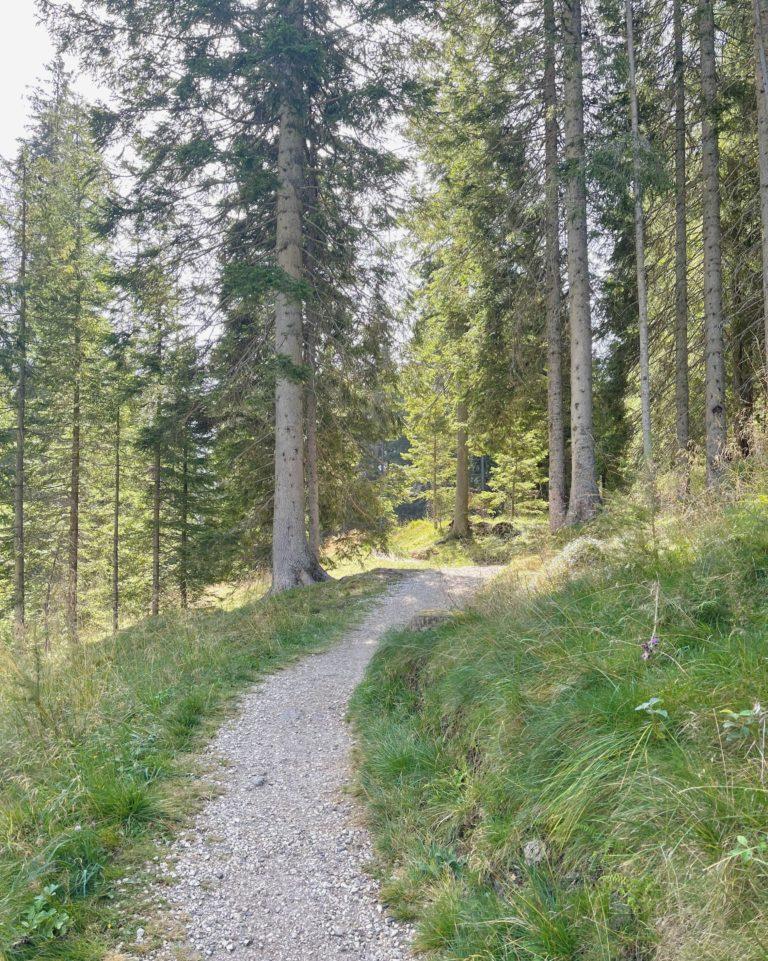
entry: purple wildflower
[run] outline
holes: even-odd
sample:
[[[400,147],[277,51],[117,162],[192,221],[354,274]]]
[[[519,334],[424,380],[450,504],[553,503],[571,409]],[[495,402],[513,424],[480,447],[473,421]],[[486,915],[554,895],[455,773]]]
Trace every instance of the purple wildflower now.
[[[649,640],[642,643],[642,658],[644,661],[648,661],[660,643],[660,637],[654,633]]]

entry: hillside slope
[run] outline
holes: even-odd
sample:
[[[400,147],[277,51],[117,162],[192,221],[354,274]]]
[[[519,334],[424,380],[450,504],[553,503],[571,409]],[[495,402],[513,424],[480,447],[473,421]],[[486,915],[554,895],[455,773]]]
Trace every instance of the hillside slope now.
[[[754,490],[726,508],[706,503],[655,518],[629,501],[614,508],[590,535],[567,544],[531,586],[501,577],[471,612],[438,629],[394,635],[377,655],[352,707],[360,739],[360,785],[378,841],[386,898],[399,916],[419,919],[418,946],[444,958],[483,961],[615,961],[626,959],[745,961],[768,957],[768,796],[764,750],[767,713],[759,701],[768,695],[768,497]]]

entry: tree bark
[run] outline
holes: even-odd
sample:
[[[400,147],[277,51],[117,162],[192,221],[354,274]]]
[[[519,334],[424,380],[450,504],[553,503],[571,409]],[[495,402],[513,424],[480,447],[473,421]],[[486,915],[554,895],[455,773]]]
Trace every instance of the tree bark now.
[[[640,145],[639,113],[637,92],[633,5],[631,0],[625,0],[625,11],[628,63],[628,73],[633,160],[633,185],[636,268],[638,303],[639,355],[643,457],[647,465],[652,458],[652,444],[650,398],[649,333],[647,280],[645,257],[645,233]]]
[[[308,362],[311,372],[306,394],[306,431],[307,487],[309,522],[309,547],[312,554],[319,562],[321,545],[318,454],[317,441],[318,413],[316,387],[315,362],[311,350],[308,354]],[[313,318],[309,318],[310,324]]]
[[[722,268],[721,205],[719,170],[719,150],[718,89],[716,71],[715,34],[713,0],[699,0],[698,7],[701,55],[702,132],[702,150],[704,278],[705,379],[706,383],[705,418],[707,464],[707,482],[710,487],[717,483],[721,475],[727,438],[723,328],[723,291]]]
[[[566,495],[565,430],[563,408],[562,342],[562,295],[560,265],[560,235],[558,165],[558,138],[556,72],[556,26],[554,0],[544,0],[545,61],[543,91],[545,115],[545,190],[546,212],[545,221],[548,388],[549,524],[552,531],[560,529],[566,521]]]
[[[682,0],[673,0],[674,68],[674,84],[675,104],[674,115],[675,137],[675,380],[676,432],[678,452],[687,469],[687,453],[690,441],[689,421],[688,334],[687,225],[686,121]]]
[[[440,522],[438,502],[438,493],[437,486],[438,482],[437,475],[437,452],[438,448],[437,433],[433,432],[432,459],[432,504],[433,524],[436,529]]]
[[[161,590],[160,561],[161,531],[160,533],[161,504],[162,465],[161,458],[161,444],[158,437],[154,442],[153,452],[152,475],[152,585],[151,612],[152,616],[157,616],[160,611],[160,594]]]
[[[26,416],[27,344],[27,325],[28,209],[27,189],[28,185],[27,152],[21,151],[21,187],[20,262],[18,279],[19,289],[19,308],[17,338],[18,377],[16,396],[17,429],[14,492],[14,625],[17,640],[23,639],[26,616],[25,589],[25,462]]]
[[[304,447],[304,388],[301,378],[304,353],[301,294],[295,287],[303,280],[303,248],[304,236],[302,203],[305,151],[303,122],[296,104],[301,99],[296,90],[299,85],[286,76],[286,86],[279,112],[278,173],[276,246],[278,264],[286,284],[276,294],[275,339],[277,366],[275,405],[275,483],[272,546],[272,592],[276,593],[324,578],[325,574],[310,549],[306,533]],[[297,30],[301,29],[303,16],[300,4],[293,1],[285,17]]]
[[[181,606],[183,610],[187,610],[188,606],[188,512],[189,490],[189,468],[188,443],[185,435],[183,443],[182,458],[182,477],[180,535],[179,582]]]
[[[118,401],[115,420],[114,461],[114,490],[113,513],[112,562],[112,608],[113,632],[117,632],[119,628],[120,588],[119,572],[120,568],[120,517],[121,495],[121,409]]]
[[[79,528],[81,441],[81,338],[78,315],[75,322],[74,337],[74,374],[72,416],[72,433],[70,459],[69,535],[67,599],[67,618],[69,638],[72,643],[78,643],[78,585],[79,563]]]
[[[571,432],[572,466],[570,498],[566,521],[571,524],[588,520],[596,515],[600,504],[600,496],[596,480],[592,385],[592,342],[585,164],[582,40],[581,0],[564,0],[564,122],[566,170],[565,181],[565,197],[571,345]]]
[[[467,437],[468,406],[466,400],[460,400],[457,406],[457,423],[456,489],[452,533],[457,538],[468,538],[469,532],[469,459]]]
[[[760,186],[760,202],[762,235],[763,328],[764,376],[768,392],[768,56],[766,40],[768,33],[768,0],[754,0],[756,73],[758,151]]]

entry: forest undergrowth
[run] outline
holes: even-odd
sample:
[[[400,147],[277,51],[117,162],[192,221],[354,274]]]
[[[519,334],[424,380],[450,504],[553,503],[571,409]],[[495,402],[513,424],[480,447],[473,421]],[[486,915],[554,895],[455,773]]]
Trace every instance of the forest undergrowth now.
[[[749,961],[768,958],[768,796],[765,745],[768,702],[768,472],[762,467],[742,475],[738,466],[721,496],[703,494],[695,482],[688,497],[649,496],[647,488],[613,498],[595,525],[541,548],[541,569],[522,564],[498,578],[469,611],[436,629],[395,634],[379,650],[351,711],[359,734],[359,785],[375,833],[385,899],[397,916],[418,921],[417,947],[441,958],[480,961]]]
[[[0,960],[5,961],[94,961],[118,941],[135,942],[135,928],[120,880],[136,873],[154,850],[154,842],[174,831],[195,805],[199,790],[193,751],[213,732],[239,692],[261,674],[279,668],[300,654],[319,649],[340,636],[362,613],[367,602],[384,587],[392,575],[379,571],[246,604],[232,610],[177,612],[146,621],[99,642],[45,652],[28,636],[24,653],[0,645],[0,903]]]

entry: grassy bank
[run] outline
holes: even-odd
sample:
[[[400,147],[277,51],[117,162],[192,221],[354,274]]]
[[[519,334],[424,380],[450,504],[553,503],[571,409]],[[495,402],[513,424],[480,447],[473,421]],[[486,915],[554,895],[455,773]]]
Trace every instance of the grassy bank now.
[[[763,490],[754,489],[726,507],[702,502],[655,517],[630,500],[615,505],[589,534],[566,545],[532,585],[501,577],[474,611],[437,630],[398,634],[379,652],[353,704],[361,742],[360,783],[376,836],[387,900],[398,915],[419,920],[418,946],[443,958],[479,961],[703,961],[756,961],[768,957],[768,796],[765,748],[768,684],[768,498]]]
[[[385,574],[368,574],[223,611],[171,615],[142,623],[103,642],[83,646],[79,651],[14,657],[4,648],[0,694],[0,957],[5,961],[60,959],[79,961],[101,958],[108,944],[134,941],[137,922],[126,916],[126,905],[115,901],[119,879],[132,872],[149,855],[152,840],[172,831],[194,804],[194,765],[190,751],[212,732],[237,693],[257,677],[335,639],[359,617],[366,602],[386,584]]]

